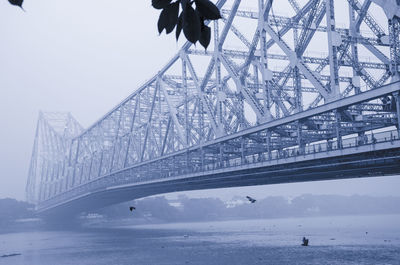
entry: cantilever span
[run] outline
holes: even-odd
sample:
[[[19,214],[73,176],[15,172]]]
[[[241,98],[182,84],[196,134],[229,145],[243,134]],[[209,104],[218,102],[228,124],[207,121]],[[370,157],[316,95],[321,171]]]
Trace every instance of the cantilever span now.
[[[87,129],[83,129],[68,113],[41,113],[39,117],[26,190],[28,200],[36,205],[37,212],[45,214],[56,214],[60,212],[77,212],[155,194],[175,191],[334,179],[400,174],[400,77],[400,20],[397,2],[342,0],[278,1],[262,0],[254,1],[217,1],[224,18],[213,23],[212,50],[205,50],[186,43],[165,67],[112,110]]]

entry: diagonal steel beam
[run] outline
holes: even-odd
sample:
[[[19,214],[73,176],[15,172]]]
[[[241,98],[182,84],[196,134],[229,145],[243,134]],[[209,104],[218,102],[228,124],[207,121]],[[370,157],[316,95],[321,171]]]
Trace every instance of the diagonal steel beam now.
[[[150,131],[152,126],[151,121],[153,116],[153,112],[155,104],[157,93],[158,90],[160,85],[160,81],[161,77],[159,76],[157,79],[155,88],[154,89],[154,93],[152,99],[151,103],[150,101],[151,106],[149,116],[148,114],[148,119],[146,124],[145,135],[143,143],[143,149],[141,150],[140,161],[142,162],[144,158],[144,154],[145,154],[148,141],[149,129]]]
[[[210,104],[205,97],[203,92],[198,84],[199,84],[198,78],[193,66],[187,54],[183,53],[181,55],[183,60],[185,60],[190,73],[193,79],[199,95],[201,102],[205,105],[206,109],[206,113],[210,120],[212,128],[215,134],[215,135],[219,135],[219,130],[215,117],[213,109],[210,105]],[[211,76],[211,72],[210,70],[210,74]],[[213,62],[215,63],[214,59]]]
[[[159,81],[159,85],[165,99],[167,103],[169,110],[169,117],[173,119],[172,120],[174,124],[176,129],[177,129],[179,138],[181,142],[184,146],[187,146],[187,144],[185,140],[185,135],[184,130],[179,122],[177,118],[177,110],[175,106],[174,106],[166,89],[165,88],[165,84],[163,80],[161,78]]]

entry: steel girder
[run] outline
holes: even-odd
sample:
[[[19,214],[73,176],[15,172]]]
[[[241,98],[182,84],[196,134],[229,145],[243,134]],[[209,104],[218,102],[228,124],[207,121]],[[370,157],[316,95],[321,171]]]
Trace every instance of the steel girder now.
[[[293,16],[275,16],[271,10],[279,11],[282,2],[267,0],[254,1],[254,10],[241,10],[241,0],[228,1],[222,10],[223,20],[214,23],[212,50],[200,50],[187,43],[159,72],[131,95],[89,128],[76,135],[79,130],[74,129],[68,136],[52,133],[53,124],[44,116],[39,118],[27,188],[29,201],[49,203],[52,198],[88,191],[93,182],[106,184],[109,180],[120,177],[131,179],[134,171],[136,181],[142,181],[218,167],[268,160],[312,151],[325,151],[329,148],[344,148],[349,140],[367,134],[371,143],[375,130],[392,131],[392,137],[399,137],[395,128],[399,123],[398,90],[399,60],[399,19],[395,16],[387,19],[383,27],[369,14],[380,8],[369,1],[309,0],[302,6],[294,0],[289,0],[287,4],[293,8]],[[347,3],[349,27],[337,27],[334,5],[337,1]],[[218,1],[217,6],[222,7],[226,1]]]

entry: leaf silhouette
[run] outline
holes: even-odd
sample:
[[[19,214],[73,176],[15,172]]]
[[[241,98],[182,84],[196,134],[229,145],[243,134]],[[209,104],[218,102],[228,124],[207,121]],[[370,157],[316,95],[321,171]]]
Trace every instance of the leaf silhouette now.
[[[152,6],[156,9],[161,9],[165,8],[169,3],[170,5],[171,0],[152,0]]]
[[[168,22],[166,28],[166,33],[169,34],[174,28],[178,21],[179,7],[179,2],[176,2],[169,5],[169,6],[164,9],[167,10],[168,16]]]
[[[185,9],[185,11],[183,11],[183,31],[185,36],[190,42],[195,43],[199,40],[200,37],[201,27],[200,19],[197,12],[195,12],[195,11],[191,5],[187,5]]]
[[[11,5],[14,5],[20,7],[22,9],[23,9],[22,4],[23,4],[23,0],[8,0]]]
[[[202,46],[203,46],[206,50],[210,42],[211,36],[211,28],[205,25],[204,24],[201,28],[201,33],[199,41]]]
[[[166,33],[169,34],[174,28],[178,21],[179,6],[179,2],[175,2],[175,3],[170,4],[162,10],[162,11],[159,17],[158,24],[158,30],[160,35],[164,28],[166,29]]]
[[[181,5],[183,12],[185,11],[187,6],[190,5],[191,5],[189,0],[180,0],[181,4]]]
[[[222,18],[218,7],[209,0],[152,0],[152,6],[157,9],[162,9],[157,24],[160,35],[165,28],[167,34],[171,33],[176,26],[175,35],[177,42],[182,31],[188,41],[195,44],[198,40],[205,49],[209,46],[211,38],[211,28],[204,25],[204,20],[216,20]],[[179,15],[179,4],[182,8],[182,11]],[[18,1],[16,0],[8,0],[11,1]]]
[[[219,10],[211,1],[207,0],[195,0],[196,6],[196,8],[201,14],[203,16],[207,19],[212,20],[216,20],[221,18],[220,12]]]
[[[165,9],[163,9],[163,10],[160,14],[157,25],[158,27],[158,31],[160,35],[161,33],[166,26],[168,18],[167,13],[166,14]]]
[[[176,31],[176,40],[178,40],[181,32],[182,30],[183,18],[183,14],[182,12],[178,18],[177,26]]]

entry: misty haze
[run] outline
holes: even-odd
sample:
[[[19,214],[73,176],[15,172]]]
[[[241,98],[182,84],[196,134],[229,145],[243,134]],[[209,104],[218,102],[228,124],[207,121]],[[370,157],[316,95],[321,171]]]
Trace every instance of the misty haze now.
[[[0,264],[21,265],[116,264],[120,265],[247,264],[400,264],[400,3],[393,0],[212,0],[76,1],[39,1],[3,0],[0,4],[0,125]]]

